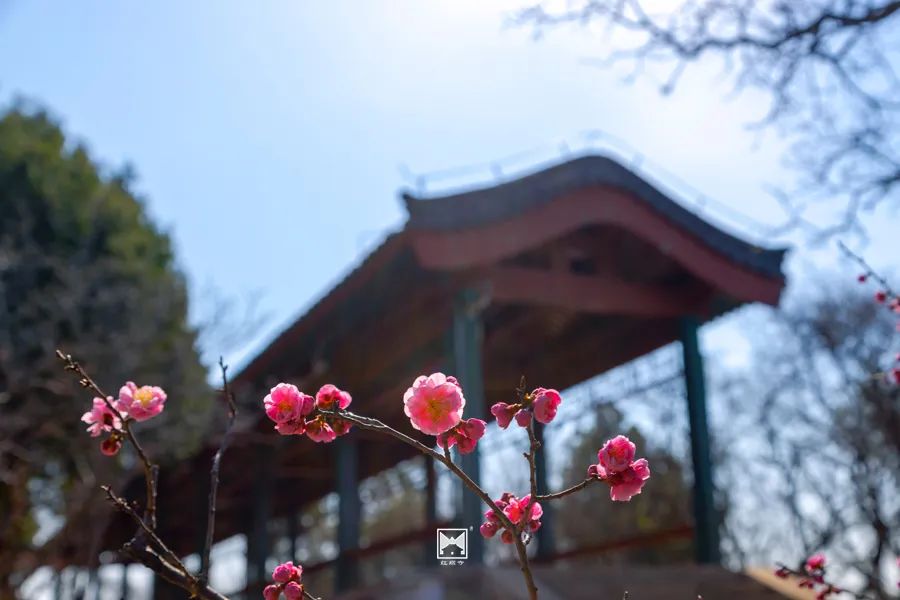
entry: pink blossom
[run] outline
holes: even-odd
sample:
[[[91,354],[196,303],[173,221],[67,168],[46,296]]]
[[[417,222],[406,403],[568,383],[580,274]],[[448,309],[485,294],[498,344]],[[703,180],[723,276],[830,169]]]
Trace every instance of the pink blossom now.
[[[808,572],[817,571],[823,570],[825,568],[826,560],[825,556],[820,553],[812,555],[808,558],[805,564],[806,569]]]
[[[556,416],[559,405],[562,399],[558,391],[553,389],[536,388],[532,393],[533,399],[533,410],[535,419],[539,422],[545,424],[550,423]]]
[[[351,404],[352,400],[351,395],[347,392],[342,390],[331,384],[327,384],[322,386],[316,395],[315,403],[318,408],[324,410],[332,410],[336,407],[342,410],[347,408]]]
[[[514,537],[511,531],[507,529],[504,529],[501,534],[501,541],[506,544],[514,544]]]
[[[115,434],[101,442],[100,449],[103,454],[107,456],[114,456],[119,452],[122,446],[121,438]]]
[[[646,481],[650,476],[649,466],[647,460],[642,458],[632,463],[628,468],[623,471],[609,474],[606,480],[611,487],[610,496],[613,501],[629,501],[632,497],[641,493],[642,488]]]
[[[489,539],[494,537],[498,530],[498,525],[493,522],[484,522],[480,527],[480,533],[484,538]]]
[[[348,420],[336,417],[331,417],[330,422],[331,426],[337,437],[348,434],[352,427],[352,423]]]
[[[280,586],[274,584],[265,587],[263,591],[263,595],[265,600],[277,600],[280,596],[281,591]]]
[[[527,428],[531,421],[532,416],[530,410],[522,408],[515,415],[515,420],[518,425],[524,428]]]
[[[620,435],[607,441],[598,453],[598,459],[599,463],[607,472],[616,473],[621,472],[627,469],[634,459],[636,447],[627,437]]]
[[[876,302],[881,304],[885,302],[887,298],[887,295],[885,291],[880,290],[876,292],[874,297]]]
[[[500,402],[493,405],[490,410],[491,414],[496,418],[498,425],[505,430],[509,425],[514,416],[519,409],[519,405],[510,405],[504,402]]]
[[[295,579],[295,568],[292,561],[288,561],[275,567],[272,574],[273,581],[280,583],[286,583],[294,579]],[[296,578],[300,578],[298,574]]]
[[[418,377],[404,395],[404,412],[410,418],[412,426],[416,429],[430,435],[438,435],[447,431],[452,428],[460,422],[465,402],[462,390],[455,378],[446,376],[442,373],[435,373],[427,377],[423,376]]]
[[[314,405],[312,397],[302,393],[294,384],[280,383],[271,389],[269,394],[264,399],[265,414],[275,423],[283,423],[300,419],[312,412]]]
[[[513,524],[517,524],[524,519],[525,521],[539,520],[543,513],[541,505],[536,501],[532,503],[530,493],[520,499],[512,498],[507,506],[504,510],[504,513]]]
[[[303,418],[298,418],[294,420],[280,422],[275,424],[274,428],[280,435],[302,435],[306,430],[306,423]]]
[[[167,398],[166,393],[158,386],[144,386],[138,387],[135,383],[128,381],[120,390],[116,407],[119,412],[130,417],[139,422],[153,417],[161,413]]]
[[[447,431],[437,436],[437,445],[441,447],[451,448],[457,444],[462,455],[470,453],[474,450],[477,443],[485,433],[486,423],[479,419],[472,418],[462,420],[454,427]]]
[[[306,435],[312,440],[316,442],[322,442],[327,443],[333,441],[336,437],[336,433],[328,422],[320,415],[314,419],[306,422]]]
[[[287,600],[301,600],[303,597],[303,586],[293,580],[292,582],[287,583],[284,587],[284,594]]]
[[[87,412],[82,416],[81,420],[90,426],[86,429],[92,437],[97,437],[103,432],[109,432],[113,430],[117,430],[121,428],[121,421],[110,408],[106,401],[98,397],[94,397],[91,411]],[[113,397],[108,397],[109,402],[112,403]]]

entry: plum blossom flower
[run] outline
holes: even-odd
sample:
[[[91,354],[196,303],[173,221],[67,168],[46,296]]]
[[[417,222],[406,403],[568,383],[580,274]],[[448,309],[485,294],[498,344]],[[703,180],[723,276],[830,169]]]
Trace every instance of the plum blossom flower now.
[[[520,402],[512,404],[501,402],[495,404],[491,407],[491,411],[501,428],[506,429],[514,418],[519,426],[526,428],[530,425],[532,418],[543,424],[549,423],[555,418],[562,399],[558,391],[553,389],[537,388],[530,393],[523,395]]]
[[[543,509],[538,501],[533,501],[530,494],[525,496],[520,499],[506,491],[501,497],[494,502],[496,506],[513,526],[516,532],[526,531],[534,533],[542,526],[540,520],[543,514]],[[484,513],[485,521],[480,527],[480,533],[487,539],[494,537],[502,528],[501,541],[510,544],[514,542],[516,533],[505,527],[499,515],[492,509]]]
[[[404,412],[410,419],[412,426],[416,429],[430,435],[439,435],[451,429],[460,422],[465,402],[462,390],[455,378],[447,376],[442,373],[435,373],[429,376],[422,376],[418,377],[404,395]]]
[[[607,441],[598,453],[598,459],[599,463],[607,472],[614,473],[624,471],[632,462],[634,458],[636,449],[635,444],[630,441],[626,436],[619,435]]]
[[[285,596],[287,600],[301,600],[303,596],[303,586],[296,582],[293,581],[286,584],[283,591]]]
[[[444,448],[451,448],[455,445],[458,445],[460,453],[465,454],[471,453],[475,448],[476,444],[484,435],[486,426],[486,422],[480,419],[472,418],[462,420],[455,426],[449,430],[437,436],[437,445]]]
[[[161,413],[167,398],[166,394],[162,388],[155,386],[143,386],[139,387],[133,382],[129,381],[120,389],[116,407],[119,412],[130,417],[139,422],[144,421]]]
[[[806,560],[805,565],[807,572],[814,572],[823,570],[825,568],[826,560],[825,555],[818,553],[811,556]]]
[[[107,456],[114,456],[119,452],[123,444],[120,436],[115,433],[108,438],[102,441],[100,447],[101,453]]]
[[[296,567],[291,560],[275,567],[272,574],[272,579],[277,583],[286,583],[296,579],[299,580],[302,575],[302,567],[298,565]]]
[[[314,407],[314,402],[311,396],[302,393],[294,384],[280,383],[273,387],[263,401],[266,414],[272,421],[278,424],[296,421],[311,413]]]
[[[515,413],[515,421],[520,427],[527,428],[531,421],[532,415],[531,411],[525,409],[521,409]]]
[[[642,458],[632,463],[626,470],[609,475],[607,481],[611,487],[610,496],[613,501],[628,501],[634,496],[640,494],[646,481],[650,477],[650,473],[648,461]]]
[[[518,405],[510,405],[504,402],[500,402],[493,405],[490,410],[491,414],[496,418],[498,425],[505,430],[509,425],[517,411],[519,410]]]
[[[263,591],[264,600],[276,600],[280,597],[281,591],[280,586],[272,584],[265,587]]]
[[[304,594],[304,589],[302,584],[300,584],[303,568],[299,565],[294,565],[292,561],[277,565],[272,574],[272,578],[275,583],[265,587],[263,591],[264,600],[278,600],[282,592],[288,600],[298,600],[302,598]]]
[[[92,409],[81,417],[81,421],[88,424],[87,430],[92,437],[97,437],[102,433],[120,429],[122,424],[120,419],[116,415],[104,399],[97,397],[93,399]],[[113,402],[113,397],[108,397],[109,404]]]
[[[348,392],[341,390],[332,384],[324,384],[316,394],[315,404],[317,408],[324,410],[332,410],[336,407],[342,410],[347,408],[351,404],[352,400],[351,396]]]
[[[483,523],[480,527],[480,533],[485,539],[489,539],[494,537],[497,532],[499,528],[498,524],[490,521]]]
[[[620,435],[606,442],[598,453],[598,464],[591,465],[588,470],[588,477],[606,482],[610,487],[610,498],[614,501],[628,501],[634,496],[641,493],[643,486],[650,477],[649,463],[645,458],[634,460],[635,446],[627,437]]]
[[[520,499],[513,497],[504,509],[504,513],[513,524],[519,524],[523,519],[528,522],[533,521],[537,521],[541,518],[543,511],[539,502],[532,502],[530,493]]]
[[[549,423],[556,417],[557,411],[562,399],[558,391],[554,389],[537,388],[532,393],[533,399],[533,410],[535,419],[539,422],[545,424]]]
[[[328,443],[336,439],[337,435],[332,427],[321,414],[315,418],[306,422],[306,432],[307,437],[315,442],[321,442]]]
[[[306,422],[302,417],[294,420],[277,423],[273,428],[281,435],[303,435],[306,431]]]

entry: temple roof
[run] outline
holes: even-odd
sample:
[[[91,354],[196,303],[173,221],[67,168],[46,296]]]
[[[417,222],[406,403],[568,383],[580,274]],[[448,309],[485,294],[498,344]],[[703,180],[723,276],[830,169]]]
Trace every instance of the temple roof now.
[[[627,168],[609,157],[596,155],[588,155],[548,167],[523,177],[497,185],[449,195],[423,198],[404,192],[402,196],[409,214],[408,229],[425,230],[455,230],[480,227],[515,217],[577,190],[592,187],[610,187],[620,189],[631,194],[635,201],[643,203],[676,226],[684,229],[733,261],[769,277],[782,278],[781,265],[785,249],[764,249],[740,239],[716,227],[690,211]]]

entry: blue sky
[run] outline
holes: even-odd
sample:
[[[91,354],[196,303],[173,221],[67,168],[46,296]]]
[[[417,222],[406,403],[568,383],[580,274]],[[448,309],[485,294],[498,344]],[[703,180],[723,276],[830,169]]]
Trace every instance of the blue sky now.
[[[175,236],[180,262],[196,291],[212,285],[230,296],[261,292],[263,310],[271,316],[260,339],[271,335],[328,289],[388,231],[400,227],[405,217],[396,192],[406,184],[400,166],[419,173],[488,161],[538,147],[519,163],[526,165],[557,156],[562,140],[577,148],[586,131],[600,129],[622,139],[648,159],[709,196],[760,221],[774,224],[781,216],[762,186],[791,181],[779,165],[782,144],[773,134],[749,134],[744,124],[765,111],[764,97],[752,93],[732,98],[713,64],[690,70],[674,96],[661,97],[650,79],[623,85],[623,71],[599,70],[583,61],[601,53],[596,34],[564,30],[535,41],[529,31],[507,26],[507,18],[522,0],[456,0],[379,2],[374,0],[191,3],[171,1],[131,3],[0,0],[0,99],[22,95],[45,103],[104,165],[134,164],[152,216]],[[870,255],[884,254],[894,217],[876,218]],[[448,184],[485,182],[491,175],[484,169]],[[231,356],[238,360],[260,344],[259,338]]]

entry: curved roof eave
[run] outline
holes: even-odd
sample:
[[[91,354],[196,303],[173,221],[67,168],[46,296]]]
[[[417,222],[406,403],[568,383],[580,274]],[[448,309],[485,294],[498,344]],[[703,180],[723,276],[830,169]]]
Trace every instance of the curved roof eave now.
[[[448,232],[490,226],[516,217],[549,203],[558,198],[591,187],[615,188],[626,192],[672,224],[704,242],[709,247],[740,266],[771,279],[784,280],[781,267],[786,248],[772,249],[761,248],[738,238],[716,227],[684,207],[630,170],[609,157],[594,155],[588,155],[554,165],[523,177],[494,186],[440,197],[420,198],[405,192],[402,196],[410,216],[407,229],[423,231]]]

